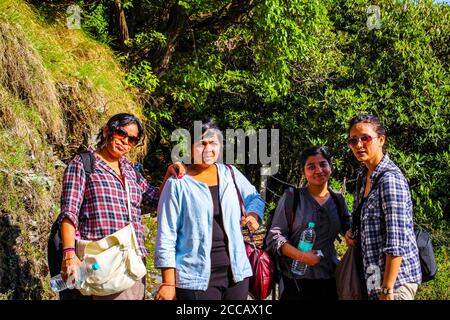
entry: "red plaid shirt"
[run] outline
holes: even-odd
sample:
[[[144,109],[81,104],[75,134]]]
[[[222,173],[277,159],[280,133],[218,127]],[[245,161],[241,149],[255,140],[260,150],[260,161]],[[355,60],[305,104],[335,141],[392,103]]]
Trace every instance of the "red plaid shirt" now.
[[[113,233],[126,226],[129,222],[125,187],[120,178],[111,167],[96,155],[93,170],[88,180],[87,184],[81,156],[77,155],[68,165],[64,174],[61,197],[61,209],[60,222],[66,217],[72,221],[80,235],[81,239],[95,241]],[[119,159],[122,176],[127,180],[130,192],[132,222],[134,227],[141,252],[146,256],[148,253],[144,245],[145,240],[141,214],[141,205],[156,207],[159,199],[158,191],[153,187],[142,177],[138,185],[136,174],[130,161],[124,157]]]

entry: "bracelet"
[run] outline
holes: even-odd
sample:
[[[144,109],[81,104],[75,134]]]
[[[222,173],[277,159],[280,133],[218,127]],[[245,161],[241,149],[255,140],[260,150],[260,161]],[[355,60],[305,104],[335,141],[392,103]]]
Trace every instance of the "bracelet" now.
[[[67,248],[63,248],[63,253],[70,252],[71,251],[75,251],[75,248],[73,247],[65,247]]]
[[[71,260],[75,258],[77,256],[75,255],[69,258],[64,258],[63,261]]]
[[[177,286],[175,284],[163,283],[161,283],[160,286]]]

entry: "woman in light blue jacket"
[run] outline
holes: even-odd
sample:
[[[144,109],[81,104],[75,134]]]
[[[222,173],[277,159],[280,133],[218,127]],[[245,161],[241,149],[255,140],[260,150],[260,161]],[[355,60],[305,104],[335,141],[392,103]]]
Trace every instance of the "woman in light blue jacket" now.
[[[216,125],[212,122],[202,123],[201,136],[197,137],[191,132],[193,164],[187,167],[187,174],[181,179],[169,179],[161,194],[158,209],[158,225],[155,249],[155,266],[161,269],[163,280],[155,297],[156,300],[245,300],[248,294],[248,277],[252,276],[252,270],[246,254],[241,227],[247,225],[252,232],[258,228],[264,211],[264,203],[256,189],[237,169],[233,168],[240,191],[248,214],[245,218],[241,216],[240,206],[230,170],[225,165],[216,163],[222,147],[222,136]]]

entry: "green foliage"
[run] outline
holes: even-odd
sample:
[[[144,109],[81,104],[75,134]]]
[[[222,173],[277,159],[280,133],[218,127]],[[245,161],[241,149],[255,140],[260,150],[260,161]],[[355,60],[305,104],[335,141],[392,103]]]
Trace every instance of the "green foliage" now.
[[[415,222],[432,232],[438,253],[441,272],[436,280],[421,287],[418,297],[425,299],[436,298],[448,299],[448,250],[448,237],[450,213],[450,107],[450,59],[450,6],[436,4],[432,1],[386,0],[371,1],[365,0],[284,0],[250,1],[213,0],[123,1],[130,34],[125,49],[121,47],[113,2],[104,0],[92,2],[79,0],[83,10],[83,28],[99,41],[121,51],[118,56],[127,70],[126,83],[141,90],[146,115],[153,133],[146,165],[155,181],[161,178],[170,159],[170,135],[175,128],[190,128],[192,121],[212,115],[222,128],[276,128],[280,130],[280,170],[277,177],[297,185],[303,177],[298,158],[301,150],[311,144],[323,144],[330,147],[333,158],[332,188],[342,191],[351,209],[356,175],[361,168],[346,144],[348,120],[360,113],[372,113],[379,117],[387,131],[387,149],[390,157],[404,173],[409,183],[413,201]],[[104,76],[97,78],[94,63],[85,62],[75,69],[66,66],[67,52],[47,41],[35,42],[36,50],[47,53],[43,59],[46,67],[58,75],[67,70],[78,77],[95,79],[95,85],[110,89]],[[259,166],[241,166],[246,175],[257,185],[259,177]],[[377,16],[367,10],[372,4],[380,8],[380,25],[372,29]],[[269,187],[280,195],[285,186],[270,178]],[[26,152],[5,143],[8,151],[18,153],[18,162]],[[268,211],[275,206],[278,198],[268,193]],[[95,64],[100,59],[90,58]],[[339,245],[342,255],[345,248]]]
[[[104,3],[99,3],[94,10],[83,10],[82,19],[82,28],[98,41],[105,44],[111,44],[113,41],[113,37],[109,33],[109,22],[108,15],[111,14],[108,6]],[[84,0],[79,3],[80,7],[85,7],[89,2]]]
[[[418,291],[416,295],[416,300],[450,300],[450,293],[449,289],[450,277],[450,259],[449,252],[448,248],[442,247],[435,250],[436,257],[438,265],[438,271],[435,279],[434,279],[429,282],[420,285]]]
[[[144,89],[146,93],[150,94],[154,91],[157,86],[159,82],[158,78],[153,74],[151,65],[147,61],[143,61],[137,65],[133,66],[126,76],[126,81],[128,85],[133,86],[139,87]]]

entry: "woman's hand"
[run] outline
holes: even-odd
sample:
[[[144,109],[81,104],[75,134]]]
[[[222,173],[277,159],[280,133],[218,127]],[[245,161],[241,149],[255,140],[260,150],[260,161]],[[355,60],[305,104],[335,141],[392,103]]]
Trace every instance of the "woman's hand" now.
[[[379,296],[379,300],[395,300],[395,298],[394,293],[388,294],[384,295],[386,294],[380,293]]]
[[[319,263],[321,259],[321,257],[317,255],[316,256],[317,252],[316,250],[310,250],[312,251],[304,252],[298,251],[301,253],[298,260],[302,262],[311,267]]]
[[[81,264],[81,262],[77,256],[76,255],[74,251],[70,251],[63,254],[63,258],[61,268],[61,275],[64,281],[65,281],[69,278],[75,279],[74,276],[75,276],[74,271],[75,273],[76,266]]]
[[[179,179],[183,177],[186,173],[186,168],[183,163],[179,162],[175,162],[174,164],[169,165],[167,169],[161,185],[158,190],[158,193],[161,194],[163,190],[167,180],[172,176],[175,178]]]
[[[353,239],[353,234],[350,228],[346,233],[345,236],[345,241],[348,247],[355,247],[357,241]]]
[[[155,296],[155,300],[176,300],[176,292],[175,285],[170,285],[162,283],[159,288],[157,293]]]
[[[246,217],[243,216],[241,220],[241,227],[246,226],[250,229],[251,233],[259,228],[259,224],[258,221],[259,217],[256,213],[252,212],[249,212]]]
[[[182,178],[186,173],[186,168],[184,164],[180,162],[176,162],[168,166],[166,176],[170,177],[171,176],[172,176],[179,179],[180,178]]]

